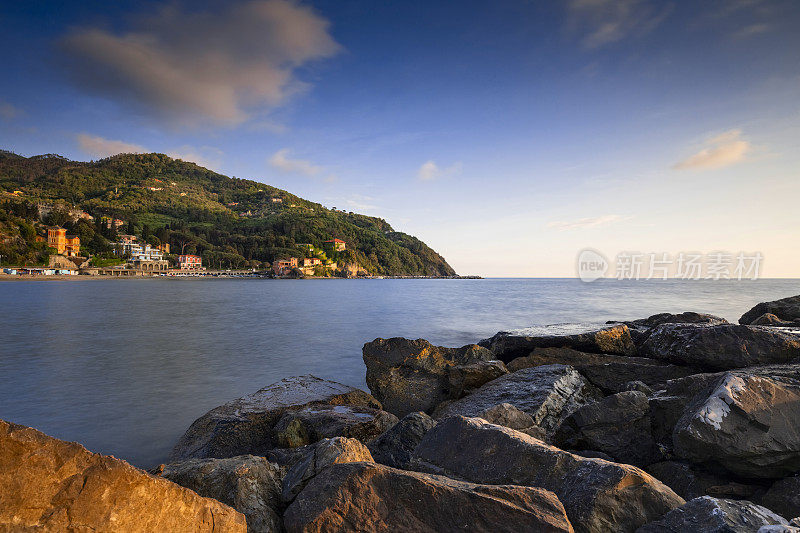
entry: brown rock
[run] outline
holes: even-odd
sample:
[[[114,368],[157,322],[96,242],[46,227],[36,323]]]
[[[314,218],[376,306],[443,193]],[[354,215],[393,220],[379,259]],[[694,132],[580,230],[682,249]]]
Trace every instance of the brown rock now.
[[[287,411],[276,424],[273,430],[277,444],[282,447],[297,447],[314,443],[322,439],[340,436],[355,438],[365,443],[369,442],[397,423],[397,417],[384,411],[367,407],[323,404],[309,406],[301,409]]]
[[[0,530],[56,532],[66,531],[187,532],[247,532],[245,516],[223,503],[204,497],[164,479],[152,476],[119,459],[90,452],[79,444],[55,439],[33,429],[0,420]]]
[[[742,315],[738,322],[741,324],[749,324],[757,318],[767,313],[775,315],[779,320],[788,321],[792,321],[800,319],[800,295],[773,301],[760,303]]]
[[[517,430],[524,430],[532,427],[535,423],[531,416],[508,403],[502,403],[481,412],[478,417],[483,419],[490,423],[507,427]]]
[[[370,443],[368,447],[375,461],[391,467],[405,469],[416,447],[424,436],[437,423],[429,416],[421,411],[407,415],[391,428]]]
[[[482,361],[466,365],[454,366],[449,367],[448,372],[449,399],[455,399],[460,398],[477,388],[488,382],[508,373],[508,370],[502,361],[492,360],[494,361]]]
[[[552,492],[531,487],[483,485],[461,482],[444,477],[404,471],[373,463],[350,463],[333,465],[314,477],[285,512],[285,524],[288,532],[362,532],[367,531],[447,533],[464,531],[494,533],[527,531],[546,532],[569,532],[573,531],[560,503]]]

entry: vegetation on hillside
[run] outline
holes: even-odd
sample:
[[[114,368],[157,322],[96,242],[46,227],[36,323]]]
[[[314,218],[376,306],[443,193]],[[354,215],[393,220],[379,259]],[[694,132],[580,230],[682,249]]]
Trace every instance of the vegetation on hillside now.
[[[324,241],[335,238],[347,241],[347,251],[328,254],[329,259],[341,263],[356,263],[369,272],[382,275],[453,275],[454,271],[443,258],[415,237],[396,231],[383,219],[329,209],[263,183],[224,176],[189,162],[174,159],[162,154],[122,154],[94,162],[75,162],[53,154],[27,158],[0,150],[0,210],[4,214],[0,234],[14,237],[16,262],[42,260],[34,242],[18,239],[22,222],[32,227],[37,223],[61,225],[81,237],[82,249],[93,255],[108,256],[117,232],[138,235],[152,244],[169,243],[173,253],[195,253],[203,256],[205,265],[224,268],[262,267],[278,258],[302,255],[302,248],[296,245],[308,243],[322,249]],[[80,219],[74,222],[68,211],[75,208],[85,211],[95,218],[94,222]],[[100,222],[103,216],[124,220],[126,226],[110,229]],[[57,207],[40,220],[36,205],[43,203]],[[0,253],[3,263],[10,264],[2,250],[12,256],[0,239]]]

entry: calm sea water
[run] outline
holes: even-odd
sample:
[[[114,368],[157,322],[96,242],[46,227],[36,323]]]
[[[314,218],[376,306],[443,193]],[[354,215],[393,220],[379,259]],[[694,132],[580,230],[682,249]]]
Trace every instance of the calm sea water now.
[[[558,322],[640,318],[659,312],[701,311],[716,314],[733,321],[757,302],[800,294],[800,280],[718,281],[627,281],[603,280],[592,283],[559,279],[411,280],[87,280],[73,281],[0,281],[0,418],[34,427],[59,438],[78,441],[92,450],[121,457],[146,468],[164,461],[176,440],[193,420],[215,406],[288,376],[308,373],[365,388],[361,345],[377,337],[401,336],[426,339],[441,345],[458,346],[485,338],[499,330]]]

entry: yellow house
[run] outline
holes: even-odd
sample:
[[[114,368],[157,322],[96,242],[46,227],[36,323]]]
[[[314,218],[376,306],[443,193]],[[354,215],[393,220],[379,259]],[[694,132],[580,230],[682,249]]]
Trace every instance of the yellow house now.
[[[47,231],[47,243],[49,247],[54,248],[59,255],[78,256],[80,252],[80,238],[77,236],[66,235],[66,229],[58,227],[50,227]]]

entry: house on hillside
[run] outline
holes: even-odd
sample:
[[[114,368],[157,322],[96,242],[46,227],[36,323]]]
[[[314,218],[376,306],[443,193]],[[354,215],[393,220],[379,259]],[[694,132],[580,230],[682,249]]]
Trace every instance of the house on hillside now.
[[[49,248],[54,248],[59,255],[74,256],[78,256],[80,253],[80,237],[72,235],[67,235],[66,229],[59,227],[49,227],[47,230],[47,237],[46,241]]]
[[[299,259],[295,257],[289,257],[291,258],[279,259],[273,262],[272,267],[274,273],[278,276],[284,276],[288,274],[293,270],[297,268],[299,263]]]
[[[346,242],[340,239],[336,238],[335,239],[324,241],[323,245],[326,251],[331,251],[338,252],[346,250]]]

